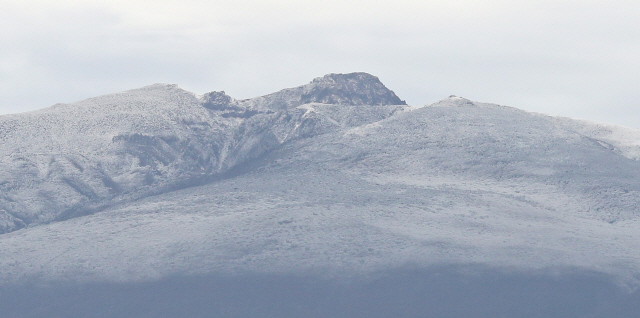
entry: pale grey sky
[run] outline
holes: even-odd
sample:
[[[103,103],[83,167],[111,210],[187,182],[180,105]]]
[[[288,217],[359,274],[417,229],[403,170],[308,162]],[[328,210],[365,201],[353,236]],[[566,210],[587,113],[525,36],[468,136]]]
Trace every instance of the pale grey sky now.
[[[52,1],[34,0],[0,1],[0,114],[27,111],[161,82],[172,83],[199,94],[214,90],[224,90],[235,98],[248,98],[303,84],[323,74],[362,71],[374,74],[411,105],[429,104],[453,94],[479,101],[496,103],[533,111],[614,123],[640,128],[640,1],[553,0],[517,1],[480,0],[469,1],[281,0],[167,1],[70,0]]]

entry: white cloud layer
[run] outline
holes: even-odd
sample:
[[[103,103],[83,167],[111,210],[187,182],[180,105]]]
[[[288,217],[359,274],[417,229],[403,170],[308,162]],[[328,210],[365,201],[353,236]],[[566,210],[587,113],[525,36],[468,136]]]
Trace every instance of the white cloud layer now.
[[[199,93],[220,89],[237,98],[247,98],[306,83],[315,77],[334,72],[364,71],[379,76],[385,84],[412,105],[427,104],[453,94],[476,100],[504,104],[529,110],[616,123],[640,128],[640,94],[637,89],[640,83],[640,2],[634,1],[545,0],[527,1],[336,1],[266,1],[246,0],[224,1],[32,1],[0,1],[0,113],[20,112],[160,82],[176,83],[186,89]]]

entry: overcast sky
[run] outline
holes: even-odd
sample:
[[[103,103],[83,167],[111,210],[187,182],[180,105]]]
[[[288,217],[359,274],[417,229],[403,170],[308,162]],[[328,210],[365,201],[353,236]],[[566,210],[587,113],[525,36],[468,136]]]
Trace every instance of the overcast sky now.
[[[0,0],[0,114],[27,111],[148,85],[156,82],[173,83],[199,94],[222,89],[235,98],[249,98],[304,84],[323,74],[362,71],[375,75],[411,105],[429,104],[453,94],[478,101],[491,102],[539,112],[616,123],[640,129],[640,1],[540,0],[503,1],[491,0],[468,1],[284,0],[142,1]]]

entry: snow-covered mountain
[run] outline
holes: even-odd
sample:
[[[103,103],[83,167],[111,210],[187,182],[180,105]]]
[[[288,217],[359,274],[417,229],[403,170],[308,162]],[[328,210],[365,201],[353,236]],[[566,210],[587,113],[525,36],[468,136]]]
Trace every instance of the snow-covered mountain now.
[[[237,101],[221,92],[208,93],[201,97],[172,85],[158,84],[121,93],[98,97],[67,105],[60,104],[40,111],[0,117],[0,154],[0,234],[30,225],[62,220],[99,211],[114,204],[207,182],[213,177],[218,177],[240,164],[251,160],[287,141],[381,120],[405,108],[403,103],[375,77],[362,73],[346,74],[332,74],[314,80],[310,84],[249,100]],[[313,104],[330,101],[345,107]]]
[[[525,274],[544,282],[548,275],[600,275],[634,290],[640,277],[640,130],[531,113],[508,107],[475,102],[454,96],[424,107],[409,107],[374,76],[363,73],[326,75],[306,85],[247,100],[237,100],[219,91],[199,96],[172,85],[160,84],[22,114],[0,116],[0,233],[0,286],[15,286],[24,282],[125,284],[158,282],[177,276],[198,277],[246,275],[318,275],[325,278],[370,277],[408,266],[420,269],[461,266],[462,270],[477,273],[479,268]],[[629,293],[612,300],[599,294],[600,284],[569,295],[600,295],[601,303],[578,300],[579,305],[599,305],[592,317],[605,317],[610,307],[622,303],[620,318],[630,311]],[[544,293],[545,286],[522,282],[525,289]],[[516,310],[513,316],[544,317],[536,312],[528,316]],[[433,317],[464,317],[452,312]],[[484,293],[483,284],[468,283]],[[254,312],[245,316],[273,314]]]

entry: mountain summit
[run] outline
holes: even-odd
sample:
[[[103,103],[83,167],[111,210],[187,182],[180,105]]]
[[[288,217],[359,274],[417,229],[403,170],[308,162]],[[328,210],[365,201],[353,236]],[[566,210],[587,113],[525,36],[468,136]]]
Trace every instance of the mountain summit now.
[[[303,86],[303,92],[300,99],[301,104],[310,103],[339,104],[344,105],[407,105],[395,93],[384,86],[377,77],[371,75],[366,73],[351,73],[347,74],[330,74],[323,77],[314,79],[310,84]]]
[[[263,107],[271,109],[278,109],[294,107],[309,103],[318,103],[356,106],[357,105],[406,105],[405,101],[401,100],[394,92],[390,90],[376,77],[367,73],[357,72],[359,73],[337,74],[329,74],[322,77],[316,78],[308,84],[292,88],[285,89],[278,92],[261,97],[241,101],[240,103],[250,107],[258,108]]]

